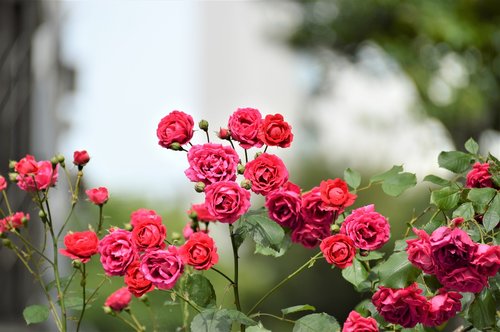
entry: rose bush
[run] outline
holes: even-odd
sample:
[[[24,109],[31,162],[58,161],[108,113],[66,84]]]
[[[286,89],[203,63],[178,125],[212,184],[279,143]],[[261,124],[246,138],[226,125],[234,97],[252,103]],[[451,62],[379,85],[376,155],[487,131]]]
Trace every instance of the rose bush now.
[[[498,273],[500,266],[500,163],[493,155],[481,156],[476,142],[471,139],[464,144],[467,152],[445,151],[438,156],[439,166],[455,174],[445,178],[429,175],[424,178],[431,192],[428,206],[406,223],[406,232],[392,249],[386,247],[391,235],[390,221],[370,204],[362,206],[357,200],[364,190],[379,184],[388,196],[398,196],[416,184],[416,176],[397,166],[368,179],[362,188],[361,174],[347,167],[342,178],[326,179],[311,188],[302,188],[288,180],[290,176],[285,164],[277,155],[267,152],[268,147],[288,148],[293,141],[292,126],[279,114],[262,116],[259,110],[252,108],[239,108],[228,118],[228,128],[220,128],[217,133],[223,144],[210,142],[209,121],[200,120],[198,127],[205,135],[208,142],[194,145],[194,119],[182,111],[172,111],[159,121],[157,133],[159,146],[185,155],[189,166],[185,173],[187,180],[194,182],[201,199],[189,207],[181,237],[156,211],[143,208],[132,211],[122,228],[115,226],[105,229],[103,211],[109,198],[108,188],[102,187],[86,190],[88,204],[99,211],[99,219],[85,230],[75,230],[70,222],[73,211],[81,197],[80,188],[84,170],[92,159],[86,150],[74,151],[73,160],[76,170],[76,179],[72,178],[61,154],[45,161],[37,161],[30,155],[10,164],[11,174],[7,177],[32,198],[46,234],[41,245],[29,239],[30,214],[12,210],[7,195],[7,179],[0,175],[0,189],[5,209],[0,209],[0,230],[3,246],[12,251],[40,285],[46,299],[45,304],[28,306],[22,314],[28,324],[41,323],[51,315],[58,331],[80,330],[86,311],[95,300],[102,283],[92,291],[87,287],[87,265],[96,255],[104,272],[103,282],[113,277],[123,285],[103,301],[105,313],[120,320],[134,331],[143,331],[150,326],[149,318],[136,316],[133,311],[134,303],[148,307],[153,318],[157,315],[148,299],[148,293],[157,292],[166,296],[165,304],[180,305],[183,321],[178,330],[265,332],[270,318],[290,324],[294,332],[325,331],[423,331],[441,330],[453,319],[459,326],[457,331],[494,331],[500,328],[499,306],[500,292]],[[359,292],[367,295],[348,316],[342,326],[328,313],[303,313],[316,310],[312,305],[295,305],[281,310],[281,315],[261,311],[264,302],[290,280],[324,258],[324,263],[341,270],[342,276]],[[263,292],[251,308],[243,308],[240,298],[239,266],[246,259],[238,250],[245,241],[255,243],[255,253],[277,257],[284,255],[293,243],[316,252],[268,291]],[[58,224],[50,210],[50,193],[58,181],[60,167],[68,178],[72,204],[64,222]],[[235,301],[218,300],[207,270],[222,276]],[[218,265],[222,250],[233,255],[233,272],[226,271]],[[230,246],[211,236],[214,227],[227,228]],[[263,196],[265,206],[251,209],[251,193]],[[252,159],[248,149],[262,148]],[[74,272],[64,277],[70,261]],[[256,279],[263,276],[262,271],[254,271]],[[75,305],[74,288],[80,289]],[[47,282],[49,273],[55,280]],[[244,149],[241,158],[237,149]],[[161,330],[154,323],[152,330]]]

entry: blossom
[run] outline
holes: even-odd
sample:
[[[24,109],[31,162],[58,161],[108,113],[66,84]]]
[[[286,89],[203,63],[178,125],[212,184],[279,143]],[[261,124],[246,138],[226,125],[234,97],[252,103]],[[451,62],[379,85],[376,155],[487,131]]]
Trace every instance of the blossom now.
[[[125,275],[124,280],[130,293],[137,297],[139,297],[148,292],[154,289],[154,286],[150,280],[146,279],[144,275],[140,269],[140,265],[139,261],[133,261],[128,267]]]
[[[232,138],[240,143],[240,146],[245,149],[248,149],[252,147],[261,147],[264,143],[259,139],[258,134],[262,121],[262,115],[257,109],[251,108],[238,108],[229,118],[228,126]]]
[[[54,186],[58,178],[58,171],[59,165],[53,166],[50,161],[36,161],[33,156],[28,155],[16,163],[15,169],[18,174],[16,179],[18,187],[22,190],[32,192],[39,190],[44,190],[52,186]]]
[[[193,118],[189,115],[185,113],[180,111],[174,110],[160,120],[157,129],[157,136],[159,140],[159,145],[165,148],[170,148],[173,143],[177,143],[181,145],[188,143],[191,139],[193,135],[193,131],[194,123]]]
[[[408,260],[414,265],[419,268],[424,272],[428,274],[434,274],[435,268],[434,263],[432,257],[432,252],[430,242],[430,237],[425,231],[414,228],[413,231],[417,234],[418,238],[414,239],[406,240],[408,245],[406,249],[408,256]]]
[[[325,209],[334,211],[339,214],[343,212],[346,207],[350,206],[354,203],[357,196],[349,192],[346,182],[341,179],[338,178],[334,179],[330,179],[326,181],[322,181],[320,184],[320,193],[322,201]]]
[[[491,174],[489,172],[489,163],[482,163],[476,162],[466,176],[466,182],[465,187],[472,188],[493,187],[493,183],[491,178]]]
[[[291,239],[293,243],[298,243],[307,248],[313,248],[319,245],[322,239],[327,238],[330,234],[330,229],[329,225],[322,225],[306,223],[305,222],[293,229],[291,235]]]
[[[378,332],[379,330],[377,322],[374,318],[370,317],[365,318],[355,311],[351,311],[348,317],[343,326],[342,332]]]
[[[476,251],[473,256],[472,263],[481,275],[491,276],[495,276],[500,268],[500,245],[492,246],[484,244],[479,244]]]
[[[250,207],[250,192],[242,188],[234,182],[223,181],[221,182],[214,183],[206,187],[205,192],[206,196],[205,199],[205,204],[210,215],[214,216],[219,221],[223,223],[233,223],[247,211]]]
[[[13,229],[18,229],[22,227],[30,219],[30,215],[23,212],[17,212],[0,220],[0,233],[1,233],[12,230]]]
[[[301,217],[301,210],[302,200],[299,193],[289,190],[277,190],[268,194],[266,197],[265,205],[268,210],[268,214],[271,219],[280,225],[286,227],[295,228]]]
[[[285,184],[288,180],[289,173],[285,165],[281,159],[273,154],[264,153],[246,164],[244,173],[244,177],[251,182],[251,190],[258,194],[266,195],[271,192],[278,189]]]
[[[156,211],[143,208],[139,208],[131,213],[130,220],[130,224],[134,227],[140,223],[147,221],[151,221],[155,223],[161,224],[162,220],[161,216],[156,213]]]
[[[96,254],[98,251],[98,244],[99,240],[95,232],[88,230],[89,231],[75,232],[71,232],[67,234],[64,238],[65,249],[59,249],[60,253],[74,260],[78,259],[83,263],[87,263],[90,259],[92,255]]]
[[[334,215],[333,211],[329,210],[325,208],[322,200],[319,187],[313,187],[310,191],[303,194],[302,197],[302,201],[301,214],[304,221],[306,223],[328,226],[328,227],[332,224]]]
[[[192,233],[186,243],[179,248],[179,254],[182,258],[183,263],[192,266],[197,270],[207,270],[217,263],[219,258],[217,252],[217,248],[214,241],[210,236],[203,232]]]
[[[127,267],[136,259],[136,250],[131,237],[131,233],[125,230],[115,228],[110,230],[110,233],[101,239],[98,246],[98,250],[101,256],[100,260],[104,270],[109,276],[122,276],[125,274]]]
[[[74,151],[73,158],[73,164],[74,164],[81,167],[85,166],[89,161],[90,159],[90,157],[87,151],[85,150],[81,150],[83,151]]]
[[[429,301],[429,308],[423,324],[427,326],[438,326],[449,320],[451,318],[455,316],[462,308],[460,299],[462,298],[462,294],[455,292],[448,292],[440,288],[438,295],[432,297]]]
[[[358,248],[366,250],[375,250],[380,248],[389,240],[390,234],[390,226],[386,218],[377,212],[375,210],[374,205],[369,205],[353,210],[351,214],[347,217],[342,224],[340,232],[349,236]]]
[[[433,260],[437,269],[445,274],[457,268],[468,266],[472,260],[473,255],[476,250],[476,244],[472,241],[467,233],[458,228],[451,228],[443,226],[435,230],[431,235],[429,240],[431,247]]]
[[[204,203],[200,204],[192,204],[191,208],[188,212],[189,215],[194,217],[195,215],[196,219],[196,220],[205,222],[218,220],[217,219],[217,218],[210,214],[208,210],[207,205]]]
[[[97,187],[99,188],[95,188],[89,189],[85,191],[89,200],[94,204],[97,205],[101,205],[105,204],[108,200],[109,198],[109,194],[107,188],[103,187]]]
[[[7,183],[6,179],[2,176],[0,174],[0,191],[2,191],[6,189],[7,187]]]
[[[218,144],[207,143],[202,145],[194,145],[189,151],[187,155],[189,167],[185,172],[186,176],[193,182],[202,182],[207,185],[215,182],[226,181],[234,181],[236,177],[237,166],[239,161],[239,157],[235,150],[231,147]]]
[[[480,274],[474,266],[470,265],[451,270],[446,270],[438,269],[436,276],[438,280],[445,288],[449,290],[453,290],[461,292],[467,292],[478,293],[486,286],[488,279],[487,275]]]
[[[356,253],[356,249],[352,240],[348,236],[341,234],[336,234],[323,239],[320,245],[320,249],[328,263],[333,264],[338,267],[342,269],[351,265]]]
[[[161,222],[156,219],[143,219],[134,223],[134,227],[132,231],[132,241],[136,246],[138,250],[145,250],[153,248],[164,248],[165,246],[164,241],[166,237],[166,228]]]
[[[160,249],[152,250],[148,251],[142,256],[140,266],[141,271],[146,279],[152,282],[158,289],[170,289],[174,287],[177,281],[183,273],[184,267],[181,256],[180,256],[176,247],[174,246],[169,246],[166,250]]]
[[[281,114],[277,114],[273,115],[267,115],[260,126],[258,134],[258,138],[265,144],[269,146],[278,146],[284,148],[289,147],[293,139],[293,135],[291,131],[291,126],[286,122]]]
[[[128,287],[123,287],[117,290],[108,297],[105,302],[105,306],[109,307],[113,310],[118,312],[121,311],[126,308],[129,304],[131,300],[131,294],[127,288]]]

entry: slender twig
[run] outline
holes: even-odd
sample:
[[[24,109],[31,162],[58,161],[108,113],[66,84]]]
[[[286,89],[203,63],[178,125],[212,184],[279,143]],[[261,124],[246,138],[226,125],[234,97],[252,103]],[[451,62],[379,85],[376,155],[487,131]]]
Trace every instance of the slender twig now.
[[[245,157],[245,163],[248,163],[248,154],[247,149],[244,149]]]
[[[23,243],[24,244],[31,250],[32,250],[45,259],[49,264],[53,266],[54,264],[55,263],[44,254],[34,246],[25,238],[14,228],[11,231],[11,233],[15,234]]]
[[[219,274],[229,281],[232,285],[236,283],[231,279],[231,278],[221,271],[216,268],[212,266],[211,269],[212,270],[217,273]]]
[[[259,313],[261,312],[253,314],[252,315],[248,317],[253,318],[264,316],[271,317],[281,321],[287,322],[293,324],[295,324],[296,321],[282,317],[267,313]]]
[[[235,239],[235,235],[233,231],[233,225],[229,223],[229,229],[232,247],[233,251],[234,271],[234,281],[233,285],[234,295],[235,304],[238,311],[242,312],[239,294],[239,280],[238,249]],[[243,323],[240,326],[240,331],[243,332],[245,331],[246,327]],[[247,150],[245,148],[245,157]]]
[[[84,264],[83,263],[80,270],[82,275],[81,281],[82,293],[82,308],[79,319],[78,320],[76,331],[78,332],[80,328],[81,322],[82,322],[86,307],[86,265]]]
[[[138,329],[138,327],[133,323],[128,320],[120,315],[121,314],[115,314],[117,315],[113,315],[128,325],[133,329],[138,332],[142,332],[142,329]]]
[[[13,215],[12,210],[10,206],[8,198],[5,190],[2,190],[2,194],[5,202],[6,204],[7,210],[8,208],[9,215]]]
[[[102,231],[103,221],[103,204],[99,205],[99,219],[98,223],[97,232],[96,232],[98,236],[100,235]]]
[[[207,139],[207,142],[210,143],[210,139],[208,131],[205,131]]]

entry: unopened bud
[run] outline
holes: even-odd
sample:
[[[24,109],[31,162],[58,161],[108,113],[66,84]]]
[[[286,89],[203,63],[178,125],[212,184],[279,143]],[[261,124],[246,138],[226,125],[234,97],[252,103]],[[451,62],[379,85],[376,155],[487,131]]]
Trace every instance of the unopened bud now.
[[[331,229],[332,233],[336,234],[337,233],[340,231],[340,227],[336,224],[332,224]]]
[[[131,231],[133,229],[133,225],[132,227],[131,223],[125,223],[124,225],[124,229],[128,231]]]
[[[203,119],[199,123],[199,128],[205,131],[208,131],[209,124],[208,121],[207,121]]]
[[[9,163],[9,169],[14,170],[17,163],[18,162],[14,160],[10,160]]]
[[[254,157],[254,159],[258,158],[262,153],[263,152],[257,152]]]
[[[196,192],[200,192],[198,193],[204,192],[206,186],[205,183],[201,182],[197,182],[194,187]]]
[[[109,306],[105,306],[104,305],[103,310],[105,314],[110,314],[110,315],[114,314],[114,312]]]
[[[189,210],[188,216],[190,219],[195,220],[197,219],[198,215],[196,211],[195,210],[191,210],[190,212]]]
[[[359,252],[360,256],[365,257],[369,255],[370,253],[371,252],[367,250],[363,250],[361,248]]]
[[[55,166],[55,164],[56,166],[59,162],[57,158],[58,157],[52,157],[50,160],[51,163],[54,168]]]
[[[25,228],[29,220],[28,218],[24,216],[25,217],[22,217],[21,221],[24,227],[25,225]]]
[[[40,210],[38,214],[39,216],[42,220],[46,218],[46,213],[42,210]]]
[[[175,151],[177,151],[182,150],[182,146],[177,142],[173,142],[172,144],[171,142],[170,149],[171,149]]]
[[[177,232],[172,232],[171,236],[173,241],[177,241],[181,240],[181,235]]]
[[[226,128],[220,128],[219,133],[218,131],[217,135],[220,139],[224,139],[226,140],[230,139],[230,131]]]
[[[3,238],[5,239],[2,239],[2,245],[10,249],[12,249],[13,246],[11,240],[7,238]]]
[[[12,172],[10,173],[8,173],[9,179],[12,182],[17,182],[18,173]]]
[[[62,154],[58,154],[56,157],[59,163],[63,163],[65,162],[65,158]]]
[[[240,163],[239,165],[238,163],[237,170],[238,174],[243,174],[245,170],[245,166]]]
[[[457,227],[459,226],[465,221],[463,217],[457,217],[451,220],[451,226],[453,227]]]
[[[250,190],[252,186],[251,181],[247,179],[245,179],[241,181],[240,186],[245,189]]]
[[[80,268],[82,263],[81,262],[79,259],[76,259],[72,261],[72,266],[77,269],[79,269]]]

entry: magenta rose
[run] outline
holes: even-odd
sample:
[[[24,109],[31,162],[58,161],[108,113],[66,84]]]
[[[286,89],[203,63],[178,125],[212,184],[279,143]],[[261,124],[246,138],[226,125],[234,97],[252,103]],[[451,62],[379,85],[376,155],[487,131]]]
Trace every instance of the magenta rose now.
[[[131,294],[127,287],[122,287],[113,293],[107,298],[105,302],[105,306],[109,307],[114,311],[120,312],[128,306],[131,300]]]
[[[181,256],[180,256],[176,247],[174,246],[170,246],[165,250],[160,249],[148,251],[142,256],[140,266],[141,271],[146,279],[152,282],[158,289],[170,289],[174,287],[177,281],[183,273],[184,267]]]
[[[289,147],[293,139],[293,135],[291,131],[291,126],[286,122],[281,114],[276,114],[274,115],[266,115],[266,116],[261,125],[259,130],[258,137],[263,143],[269,146],[278,146],[284,148]]]
[[[334,220],[334,212],[328,209],[326,209],[321,198],[320,190],[319,187],[313,187],[310,191],[303,194],[302,199],[302,203],[301,214],[303,219],[305,223],[326,226],[330,226]]]
[[[0,191],[2,191],[6,189],[7,187],[7,183],[6,179],[2,176],[0,174]]]
[[[356,195],[350,193],[346,182],[339,178],[334,179],[329,179],[326,181],[321,181],[320,186],[320,192],[323,203],[326,210],[331,210],[336,212],[339,214],[343,212],[345,208],[352,205],[355,201],[357,197]]]
[[[234,182],[229,182],[225,181],[211,184],[205,188],[205,204],[210,215],[214,216],[219,221],[223,223],[233,223],[246,212],[247,212],[250,207],[250,192],[242,188]]]
[[[22,190],[32,192],[39,190],[44,190],[56,184],[58,177],[58,171],[59,165],[53,166],[50,161],[36,161],[33,156],[28,155],[16,163],[15,169],[18,174],[17,179],[16,177],[18,187]]]
[[[189,115],[185,113],[180,111],[175,110],[170,113],[161,119],[158,125],[157,130],[157,136],[159,140],[159,145],[165,148],[170,148],[173,143],[177,143],[181,145],[188,143],[191,139],[193,135],[193,131],[194,123],[193,118]]]
[[[380,286],[378,291],[372,296],[372,302],[375,306],[378,312],[387,322],[401,325],[406,328],[411,328],[425,320],[429,306],[427,299],[421,295],[422,290],[418,288],[417,284],[414,283],[405,288],[397,289],[387,288],[383,286]]]
[[[406,240],[408,245],[406,249],[408,256],[408,260],[414,265],[419,268],[425,273],[430,274],[434,274],[435,268],[432,258],[432,252],[430,242],[430,236],[423,230],[419,230],[415,228],[413,230],[418,237],[417,239],[412,239]]]
[[[272,192],[267,195],[265,205],[268,210],[269,217],[277,223],[282,226],[291,228],[295,228],[299,222],[301,210],[302,200],[300,194],[293,191],[278,190]]]
[[[298,243],[307,248],[313,248],[318,246],[322,240],[330,235],[330,226],[328,225],[302,223],[292,231],[291,235],[291,239],[294,243]]]
[[[130,220],[130,224],[134,227],[140,223],[144,222],[145,221],[152,221],[156,223],[161,224],[162,220],[161,216],[157,214],[155,210],[150,210],[143,208],[139,208],[131,213]]]
[[[435,230],[430,237],[430,242],[433,260],[436,268],[446,273],[455,269],[462,267],[467,266],[471,263],[477,244],[472,241],[467,233],[458,228],[451,228],[443,226]]]
[[[162,223],[155,220],[144,220],[144,219],[135,223],[132,232],[132,240],[135,245],[139,251],[147,250],[154,248],[164,248],[165,246],[164,241],[166,237],[166,227]]]
[[[493,183],[491,178],[491,174],[489,172],[489,163],[483,163],[475,162],[472,168],[469,172],[466,177],[466,182],[465,186],[468,188],[474,188],[493,187]]]
[[[285,165],[281,159],[273,154],[263,153],[253,160],[247,163],[245,167],[244,176],[247,179],[251,182],[251,190],[258,194],[266,195],[271,192],[278,189],[286,183],[289,175]]]
[[[351,311],[345,322],[343,326],[342,332],[378,332],[379,330],[377,322],[374,318],[370,317],[365,318],[355,311]]]
[[[492,246],[484,244],[478,244],[477,249],[473,257],[472,264],[477,270],[480,274],[488,276],[495,276],[500,268],[500,246]]]
[[[462,308],[460,299],[462,298],[462,294],[455,292],[448,292],[442,289],[440,289],[438,294],[430,299],[429,300],[429,307],[427,315],[422,323],[426,326],[438,326],[442,324],[447,321],[461,311],[461,307]]]
[[[107,202],[109,198],[109,193],[106,187],[97,187],[99,188],[95,188],[89,189],[85,191],[89,200],[94,204],[97,205],[101,206]]]
[[[363,207],[353,210],[350,215],[346,218],[342,224],[340,232],[349,236],[354,242],[357,248],[368,250],[375,250],[380,248],[389,240],[390,234],[390,226],[386,218],[377,212],[375,212],[374,205],[368,205]]]
[[[481,291],[487,284],[488,278],[487,276],[479,273],[474,266],[467,266],[451,270],[444,270],[438,269],[436,275],[438,280],[446,289],[453,290],[461,292],[468,292],[477,293]]]
[[[110,230],[110,233],[101,239],[99,243],[98,250],[101,256],[100,260],[104,270],[109,276],[124,276],[128,266],[133,262],[136,257],[136,251],[135,246],[132,241],[131,233],[125,230],[115,228]]]
[[[320,245],[320,249],[327,262],[336,266],[343,269],[351,265],[356,254],[356,249],[352,240],[348,236],[341,234],[336,234],[323,239]]]
[[[195,145],[191,147],[187,155],[190,167],[185,172],[186,176],[193,182],[202,182],[208,185],[215,182],[226,181],[234,181],[236,177],[237,166],[239,161],[239,156],[232,147],[216,144],[209,143],[202,145]]]
[[[251,108],[238,108],[229,118],[228,126],[232,138],[240,143],[240,146],[245,149],[248,149],[252,147],[261,147],[264,143],[259,139],[258,134],[262,121],[262,115],[257,109]]]

